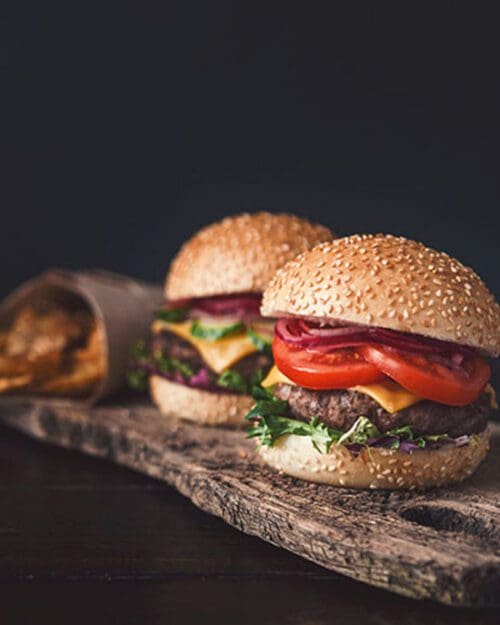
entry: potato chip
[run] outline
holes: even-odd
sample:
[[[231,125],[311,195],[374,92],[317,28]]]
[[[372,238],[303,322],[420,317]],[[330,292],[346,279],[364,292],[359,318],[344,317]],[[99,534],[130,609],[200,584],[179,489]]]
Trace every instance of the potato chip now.
[[[86,329],[78,317],[61,309],[54,309],[38,313],[33,307],[25,307],[18,312],[6,337],[4,349],[7,355],[33,354],[43,354],[53,351],[62,351],[68,347],[84,339]]]
[[[102,378],[102,370],[98,363],[89,361],[76,364],[73,370],[55,376],[45,380],[33,386],[33,391],[40,394],[44,394],[64,396],[69,396],[82,395],[91,391]]]
[[[15,389],[19,391],[22,387],[26,387],[32,380],[32,376],[28,375],[20,375],[22,376],[6,377],[0,377],[0,393],[7,392]]]
[[[58,352],[53,352],[30,358],[24,355],[12,356],[0,356],[0,376],[14,377],[14,376],[30,374],[34,378],[44,377],[53,371],[58,369],[62,359],[62,353]]]
[[[104,358],[104,341],[100,331],[96,325],[94,325],[91,330],[86,343],[84,347],[74,351],[73,356],[75,360],[84,360],[95,359],[100,357]]]
[[[9,329],[0,334],[0,393],[14,390],[53,395],[81,395],[90,391],[105,375],[106,363],[103,337],[89,311],[81,309],[75,310],[67,310],[46,302],[40,302],[35,306],[25,306],[17,312]]]

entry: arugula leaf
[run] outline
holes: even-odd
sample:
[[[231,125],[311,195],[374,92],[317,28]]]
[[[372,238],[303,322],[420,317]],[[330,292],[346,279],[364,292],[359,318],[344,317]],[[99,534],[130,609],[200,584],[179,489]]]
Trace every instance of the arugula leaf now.
[[[404,438],[408,440],[414,440],[414,433],[411,427],[407,425],[391,430],[385,432],[383,436],[396,436]]]
[[[211,341],[215,341],[227,336],[228,336],[242,332],[245,328],[245,326],[242,322],[238,322],[223,326],[214,326],[206,325],[198,321],[194,321],[191,326],[190,333],[193,336]]]
[[[332,444],[340,444],[339,441],[342,432],[333,428],[328,427],[325,423],[319,422],[319,417],[314,417],[310,422],[309,426],[311,430],[310,436],[314,447],[319,453],[323,452],[327,453],[330,451]],[[321,449],[321,445],[323,445],[323,450]]]
[[[437,435],[426,435],[422,438],[425,438],[427,442],[437,442],[446,439],[450,437],[446,434],[439,434]]]
[[[160,371],[172,374],[177,371],[187,378],[193,376],[195,372],[188,364],[176,358],[172,358],[163,354],[160,350],[153,354],[153,361]]]
[[[253,395],[256,389],[261,389],[261,383],[264,378],[264,372],[260,369],[253,372],[250,376],[248,382],[248,390],[249,394]]]
[[[127,385],[132,389],[138,391],[146,391],[148,387],[148,383],[149,373],[145,367],[150,360],[150,354],[147,346],[144,341],[140,340],[133,345],[131,352],[131,357],[132,361],[131,366],[133,367],[127,374]]]
[[[344,432],[337,441],[338,444],[365,444],[369,438],[374,438],[381,435],[376,426],[365,416],[360,416],[351,427],[348,431]]]
[[[266,415],[258,420],[248,432],[248,438],[258,437],[259,441],[262,446],[273,446],[278,438],[286,434],[295,434],[304,436],[309,434],[307,423],[303,423],[277,415]]]
[[[146,341],[140,340],[133,345],[131,352],[132,359],[136,362],[149,357],[149,352],[145,342]]]
[[[228,369],[222,373],[219,377],[217,381],[217,385],[232,390],[245,394],[247,391],[247,384],[245,380],[242,375],[238,372],[234,370]]]
[[[400,446],[401,442],[402,441],[398,438],[396,438],[389,444],[388,448],[392,450],[398,450]]]
[[[415,440],[419,448],[425,448],[428,443],[437,442],[448,439],[449,438],[447,434],[441,435],[424,435],[417,438]]]
[[[189,378],[195,374],[194,370],[186,363],[182,362],[182,361],[175,358],[170,358],[171,366],[176,370],[180,372],[184,377]]]
[[[148,381],[149,375],[147,371],[143,369],[137,369],[128,373],[127,378],[127,382],[129,387],[134,390],[139,391],[146,391],[148,387]]]
[[[261,389],[260,384],[264,377],[262,370],[257,370],[252,373],[247,380],[236,370],[227,369],[219,377],[216,385],[245,394],[250,394],[254,395],[255,392],[259,393]],[[271,394],[268,398],[272,398]]]
[[[247,420],[252,420],[256,418],[260,418],[263,419],[267,417],[280,416],[285,416],[288,409],[288,403],[283,400],[279,400],[272,398],[274,399],[265,399],[257,401],[245,418]]]
[[[256,401],[263,400],[272,400],[276,401],[272,392],[269,388],[265,388],[260,385],[254,385],[251,392],[252,396]]]
[[[172,309],[163,309],[156,311],[156,318],[160,319],[166,322],[179,322],[185,320],[188,310],[185,306],[180,308]]]
[[[251,329],[247,328],[247,334],[251,341],[258,350],[263,352],[267,354],[272,354],[272,346],[271,342],[267,340],[263,337]]]

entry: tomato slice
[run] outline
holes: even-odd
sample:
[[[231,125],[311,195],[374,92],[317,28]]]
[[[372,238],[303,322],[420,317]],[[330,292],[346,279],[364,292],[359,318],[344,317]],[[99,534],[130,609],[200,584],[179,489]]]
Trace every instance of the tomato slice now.
[[[423,355],[398,351],[386,348],[381,345],[366,345],[358,348],[363,357],[392,379],[408,390],[422,397],[436,402],[454,406],[461,406],[469,404],[476,400],[479,396],[490,378],[490,368],[483,358],[476,356],[468,359],[462,365],[464,372],[452,369]]]
[[[339,349],[329,353],[322,353],[292,346],[275,335],[273,342],[273,353],[275,362],[279,370],[294,382],[302,387],[316,390],[337,389],[343,389],[362,384],[370,384],[385,379],[385,375],[375,366],[366,361],[356,350],[349,348]]]

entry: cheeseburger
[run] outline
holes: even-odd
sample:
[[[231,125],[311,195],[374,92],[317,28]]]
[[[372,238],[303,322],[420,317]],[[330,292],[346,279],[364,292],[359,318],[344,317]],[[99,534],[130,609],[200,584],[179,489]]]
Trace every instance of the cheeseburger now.
[[[253,402],[251,392],[269,371],[272,364],[271,346],[273,334],[273,322],[262,318],[259,311],[264,288],[279,267],[302,252],[333,237],[329,229],[292,215],[261,212],[230,217],[202,229],[184,244],[170,266],[165,285],[165,302],[152,326],[152,337],[149,345],[140,345],[136,351],[135,365],[130,377],[133,386],[140,387],[148,383],[153,400],[165,415],[184,418],[211,425],[242,423]]]
[[[444,253],[432,250],[419,243],[395,236],[369,235],[348,237],[321,244],[297,257],[277,272],[264,293],[261,313],[277,319],[272,349],[275,365],[255,393],[257,402],[247,416],[251,423],[250,436],[259,439],[261,453],[266,463],[290,475],[312,481],[357,488],[423,488],[461,481],[473,472],[488,452],[488,418],[495,405],[494,393],[489,385],[490,369],[485,357],[500,354],[500,307],[479,277],[469,268]]]

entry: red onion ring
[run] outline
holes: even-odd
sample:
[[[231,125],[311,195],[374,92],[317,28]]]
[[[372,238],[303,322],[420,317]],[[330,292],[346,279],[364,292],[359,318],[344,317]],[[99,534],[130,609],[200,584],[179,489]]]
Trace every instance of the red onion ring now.
[[[217,316],[242,318],[254,318],[260,316],[260,307],[262,298],[262,294],[258,293],[244,293],[231,295],[187,299],[171,300],[165,303],[165,309],[168,310],[180,308],[190,308],[190,316],[202,315],[217,317]]]
[[[208,313],[216,315],[235,314],[235,311],[255,314],[259,314],[261,301],[261,294],[250,294],[246,295],[229,296],[209,298],[201,298],[194,303],[195,307]]]
[[[475,355],[475,350],[469,347],[418,335],[394,331],[389,329],[359,325],[353,326],[321,327],[317,324],[300,319],[285,318],[277,320],[276,327],[276,333],[279,338],[288,343],[303,348],[312,348],[317,351],[326,352],[347,347],[353,347],[369,343],[375,343],[405,351],[428,354],[444,355],[455,367],[460,366],[465,357]]]

